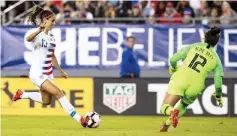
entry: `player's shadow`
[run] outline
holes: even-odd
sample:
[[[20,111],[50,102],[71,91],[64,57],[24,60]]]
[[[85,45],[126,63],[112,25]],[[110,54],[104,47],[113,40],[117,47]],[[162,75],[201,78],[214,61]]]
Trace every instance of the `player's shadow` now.
[[[13,92],[12,94],[11,91],[9,89],[9,84],[7,80],[4,84],[5,86],[6,87],[0,89],[4,91],[3,92],[7,95],[9,99],[7,103],[8,106],[11,106],[13,102],[12,100],[13,96]]]

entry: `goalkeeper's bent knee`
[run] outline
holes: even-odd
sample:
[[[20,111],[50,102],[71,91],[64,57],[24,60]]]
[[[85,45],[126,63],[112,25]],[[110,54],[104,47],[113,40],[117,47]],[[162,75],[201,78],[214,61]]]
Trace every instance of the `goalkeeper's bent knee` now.
[[[170,115],[171,112],[173,108],[170,104],[163,104],[161,108],[160,112],[165,115]]]

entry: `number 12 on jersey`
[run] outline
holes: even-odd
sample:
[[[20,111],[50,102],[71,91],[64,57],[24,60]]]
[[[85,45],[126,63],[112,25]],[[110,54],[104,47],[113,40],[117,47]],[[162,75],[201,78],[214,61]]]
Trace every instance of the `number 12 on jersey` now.
[[[203,67],[204,67],[207,62],[206,58],[201,55],[197,53],[196,53],[194,57],[190,63],[188,67],[191,68],[199,73],[200,73],[200,70],[197,69],[197,66],[200,65]],[[202,60],[202,62],[197,60],[197,58],[201,58]]]

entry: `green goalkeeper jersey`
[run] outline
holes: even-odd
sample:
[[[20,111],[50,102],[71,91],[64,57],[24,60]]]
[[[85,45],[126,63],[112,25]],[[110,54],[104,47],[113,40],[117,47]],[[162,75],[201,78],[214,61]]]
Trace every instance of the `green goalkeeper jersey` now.
[[[178,61],[182,59],[184,59],[183,63],[179,68],[177,72],[178,75],[178,72],[180,76],[184,76],[187,75],[193,78],[189,80],[193,80],[197,82],[200,81],[205,81],[205,80],[210,72],[214,72],[214,79],[216,90],[216,94],[220,96],[221,94],[222,79],[223,73],[222,65],[218,55],[217,54],[213,47],[207,48],[207,43],[195,43],[191,45],[183,48],[171,57],[170,61],[171,65],[171,66],[175,67],[176,66]]]

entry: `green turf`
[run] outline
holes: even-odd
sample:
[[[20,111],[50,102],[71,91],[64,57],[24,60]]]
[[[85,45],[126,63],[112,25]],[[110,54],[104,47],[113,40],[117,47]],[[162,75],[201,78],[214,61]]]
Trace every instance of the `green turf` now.
[[[2,136],[160,136],[158,135],[167,136],[200,136],[204,135],[209,136],[237,136],[237,118],[219,117],[212,118],[204,117],[185,117],[179,121],[181,122],[176,129],[170,128],[169,133],[160,133],[159,128],[162,121],[166,119],[165,117],[145,116],[102,116],[102,122],[100,127],[96,129],[83,128],[72,119],[69,117],[52,117],[20,116],[2,116]]]

